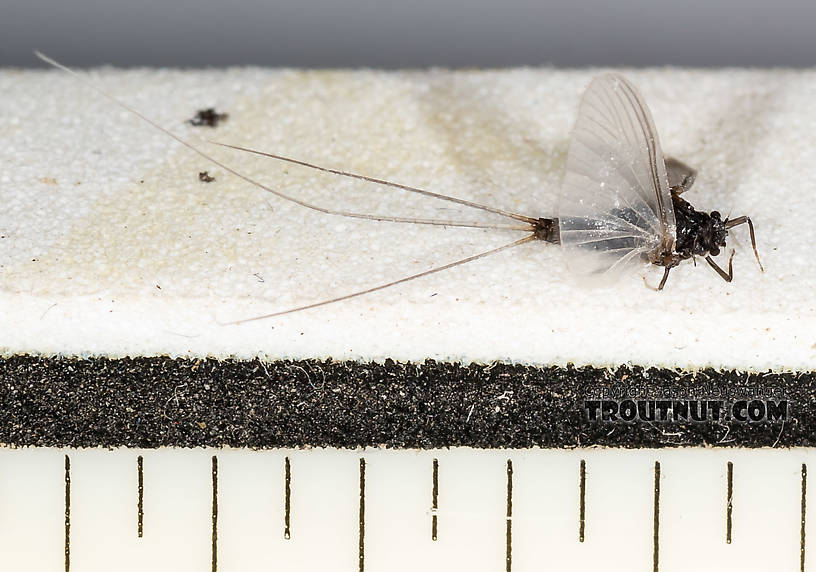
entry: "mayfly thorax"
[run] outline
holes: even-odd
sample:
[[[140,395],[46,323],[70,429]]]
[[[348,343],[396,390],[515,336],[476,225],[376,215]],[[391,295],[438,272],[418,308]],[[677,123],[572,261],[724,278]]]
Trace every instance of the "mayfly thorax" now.
[[[712,259],[725,247],[729,229],[742,224],[748,225],[753,251],[761,269],[752,220],[747,216],[723,219],[719,212],[698,212],[683,196],[696,179],[696,172],[679,160],[664,157],[650,112],[637,89],[620,74],[608,73],[595,78],[589,85],[581,101],[567,156],[567,161],[556,217],[532,217],[398,183],[324,167],[303,161],[235,145],[217,144],[340,176],[361,180],[499,215],[513,222],[505,225],[476,222],[409,218],[335,210],[307,202],[262,184],[221,162],[85,80],[91,88],[214,164],[249,183],[280,198],[321,213],[374,221],[507,230],[523,232],[524,236],[505,245],[390,282],[342,296],[243,320],[236,323],[273,317],[327,305],[381,290],[458,266],[534,241],[561,245],[568,267],[583,275],[613,276],[636,265],[649,264],[662,267],[664,271],[657,290],[662,290],[672,269],[685,260],[701,257],[726,281],[732,281],[734,250],[729,255],[727,272]],[[37,52],[43,61],[74,75],[78,73]]]

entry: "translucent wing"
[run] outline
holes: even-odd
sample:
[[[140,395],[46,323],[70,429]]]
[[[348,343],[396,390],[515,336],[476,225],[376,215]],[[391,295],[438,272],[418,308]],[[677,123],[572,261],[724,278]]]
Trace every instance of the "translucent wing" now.
[[[690,189],[696,179],[697,171],[678,159],[671,157],[666,157],[665,162],[667,172],[669,189],[679,187],[680,194]]]
[[[676,237],[675,220],[664,158],[650,112],[638,91],[629,81],[617,74],[606,74],[592,80],[582,99],[570,144],[558,213],[560,238],[571,269],[587,273],[608,273],[622,269],[632,263],[641,263],[660,249],[672,248]]]

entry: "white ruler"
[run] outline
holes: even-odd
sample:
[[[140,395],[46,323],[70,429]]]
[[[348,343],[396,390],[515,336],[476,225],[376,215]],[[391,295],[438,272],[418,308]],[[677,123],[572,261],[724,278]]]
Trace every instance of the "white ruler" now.
[[[0,449],[0,571],[149,571],[166,572],[334,571],[591,571],[812,571],[807,512],[807,465],[816,462],[816,452],[804,449],[783,450],[707,449],[651,450],[472,450],[403,451],[283,450],[252,452],[233,450],[111,450]]]

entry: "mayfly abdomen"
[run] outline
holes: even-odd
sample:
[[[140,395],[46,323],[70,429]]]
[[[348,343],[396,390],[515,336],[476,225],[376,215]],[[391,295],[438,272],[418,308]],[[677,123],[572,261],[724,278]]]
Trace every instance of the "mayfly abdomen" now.
[[[602,217],[594,218],[561,216],[559,222],[561,233],[569,238],[570,243],[577,248],[598,252],[640,248],[644,248],[644,229],[648,227],[649,221],[642,216],[639,212],[631,208],[612,208]]]
[[[612,208],[609,213],[612,218],[631,225],[636,228],[641,229],[646,228],[649,222],[641,213],[631,208]]]
[[[642,246],[642,241],[633,236],[631,231],[618,225],[606,224],[606,221],[588,219],[581,217],[561,217],[559,220],[562,236],[568,236],[572,233],[580,233],[581,240],[570,242],[572,246],[585,251],[596,253],[602,253],[606,251],[617,251],[623,249],[633,249]]]

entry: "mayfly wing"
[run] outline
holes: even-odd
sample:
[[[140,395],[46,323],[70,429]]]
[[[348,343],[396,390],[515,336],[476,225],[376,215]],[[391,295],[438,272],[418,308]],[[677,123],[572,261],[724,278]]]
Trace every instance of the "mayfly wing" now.
[[[690,189],[696,179],[697,171],[683,162],[673,157],[666,157],[665,162],[667,172],[669,189],[678,188],[680,193],[684,192]]]
[[[664,158],[650,112],[638,91],[628,80],[617,74],[603,74],[591,82],[582,98],[570,143],[558,212],[560,239],[570,268],[580,273],[609,274],[634,263],[641,263],[659,249],[672,248],[676,237],[676,226]]]

